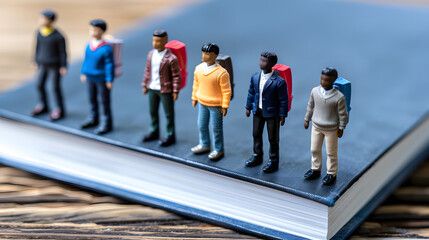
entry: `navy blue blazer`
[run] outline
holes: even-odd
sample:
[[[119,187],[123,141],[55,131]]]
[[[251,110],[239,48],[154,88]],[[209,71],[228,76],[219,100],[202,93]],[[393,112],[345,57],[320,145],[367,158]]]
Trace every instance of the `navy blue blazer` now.
[[[271,118],[275,117],[286,118],[288,113],[288,99],[287,84],[285,80],[279,76],[275,69],[274,72],[270,78],[266,81],[262,94],[262,114],[264,118]],[[261,71],[260,71],[252,75],[249,88],[247,100],[246,109],[252,110],[255,115],[258,108],[259,94],[259,85],[260,81]]]

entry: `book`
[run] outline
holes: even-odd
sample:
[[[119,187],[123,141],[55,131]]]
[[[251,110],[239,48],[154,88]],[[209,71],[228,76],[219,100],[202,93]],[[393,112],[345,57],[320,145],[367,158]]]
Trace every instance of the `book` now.
[[[274,22],[272,17],[260,18],[264,2],[250,1],[245,5],[229,1],[207,2],[193,6],[176,15],[149,26],[143,24],[118,37],[124,40],[123,55],[124,76],[115,80],[112,96],[114,131],[104,136],[95,135],[91,130],[80,130],[79,126],[89,110],[86,88],[79,80],[81,62],[73,63],[63,81],[67,114],[66,119],[51,123],[46,116],[34,118],[28,114],[37,101],[35,82],[0,95],[0,155],[1,163],[98,191],[108,193],[266,238],[285,239],[341,239],[349,236],[359,224],[419,163],[428,154],[429,130],[427,95],[428,84],[424,77],[426,58],[421,49],[428,48],[423,41],[417,41],[426,35],[425,26],[419,21],[427,14],[419,9],[348,2],[322,2],[310,0],[311,4],[300,2],[273,1],[277,8],[270,8],[269,14],[279,20]],[[156,142],[142,143],[141,138],[149,129],[148,98],[141,94],[141,81],[147,53],[151,48],[152,30],[163,27],[171,37],[187,44],[189,71],[200,62],[201,45],[209,41],[217,43],[221,52],[227,53],[234,59],[235,95],[224,121],[225,157],[218,162],[211,162],[205,155],[197,156],[191,153],[190,148],[198,143],[197,112],[191,105],[191,83],[182,90],[176,103],[176,145],[166,148],[159,147]],[[251,75],[257,71],[260,53],[268,48],[277,53],[279,61],[291,67],[294,75],[294,103],[280,135],[280,170],[271,174],[264,174],[261,167],[247,168],[243,163],[252,155],[252,118],[245,118],[244,107]],[[353,104],[349,123],[339,143],[339,168],[336,184],[323,187],[321,180],[305,181],[303,175],[310,167],[310,130],[303,129],[303,119],[311,89],[319,84],[320,70],[328,64],[337,68],[341,76],[353,83]],[[215,18],[206,12],[222,9],[222,18]],[[165,129],[161,110],[161,132]],[[395,26],[411,26],[398,31]],[[268,141],[264,139],[266,154]],[[285,16],[284,9],[291,9]]]

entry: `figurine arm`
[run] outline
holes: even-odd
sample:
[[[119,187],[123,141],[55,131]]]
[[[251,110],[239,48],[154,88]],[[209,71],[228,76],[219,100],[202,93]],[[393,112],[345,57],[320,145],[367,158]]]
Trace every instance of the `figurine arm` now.
[[[142,82],[142,86],[143,88],[147,88],[149,84],[151,76],[151,60],[152,52],[154,51],[150,51],[148,54],[143,78]]]
[[[67,66],[67,56],[66,47],[65,38],[63,37],[61,37],[58,43],[58,50],[60,54],[60,67],[66,68]]]
[[[37,65],[37,59],[39,52],[39,45],[38,34],[36,34],[36,45],[35,50],[34,61]]]
[[[249,111],[253,109],[253,104],[256,92],[255,91],[253,80],[251,77],[250,84],[248,92],[247,101],[245,108]],[[247,112],[246,110],[246,114],[247,116]]]
[[[179,59],[175,58],[171,61],[170,65],[172,77],[173,93],[178,93],[180,89],[181,77],[181,71],[178,60]]]
[[[195,70],[194,75],[193,88],[192,95],[193,107],[195,107],[196,103],[198,100],[196,96],[197,91],[198,93],[199,86],[199,82],[196,72],[198,70]]]
[[[219,83],[222,94],[222,109],[226,109],[229,108],[229,104],[231,99],[231,91],[230,80],[228,72],[225,71],[224,73],[219,76]],[[226,113],[225,114],[226,116]]]
[[[348,116],[347,107],[344,95],[343,98],[342,96],[338,102],[338,106],[339,124],[339,129],[344,130],[348,122]]]
[[[307,110],[305,117],[305,121],[308,122],[310,122],[311,121],[314,109],[314,103],[313,90],[310,95],[310,98],[308,103]]]
[[[106,78],[106,82],[113,82],[114,78],[114,64],[113,53],[111,48],[107,48],[109,49],[106,52],[105,59],[104,64],[105,62],[105,70]]]
[[[279,104],[279,114],[280,118],[286,118],[288,114],[288,96],[287,87],[286,80],[285,82],[282,78],[281,81],[277,89],[277,93]]]

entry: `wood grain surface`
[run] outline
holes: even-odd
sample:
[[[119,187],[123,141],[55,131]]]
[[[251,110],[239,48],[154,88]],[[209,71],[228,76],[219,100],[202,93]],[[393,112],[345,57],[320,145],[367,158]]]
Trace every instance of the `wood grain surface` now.
[[[129,202],[118,198],[84,190],[56,181],[48,179],[16,169],[0,165],[0,239],[27,239],[31,238],[44,239],[167,239],[175,238],[180,239],[255,239],[254,237],[161,210]],[[396,190],[386,201],[382,206],[378,207],[353,235],[351,239],[410,238],[429,238],[429,158],[407,181],[404,185]]]

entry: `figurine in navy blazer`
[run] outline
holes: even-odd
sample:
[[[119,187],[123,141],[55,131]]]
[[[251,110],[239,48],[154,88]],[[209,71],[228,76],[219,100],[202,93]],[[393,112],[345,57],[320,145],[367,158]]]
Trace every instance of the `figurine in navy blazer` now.
[[[283,126],[288,112],[288,97],[286,81],[280,77],[276,70],[271,70],[277,62],[277,57],[275,53],[269,52],[262,52],[259,65],[262,71],[255,73],[251,78],[246,107],[246,114],[248,118],[253,111],[253,133],[254,143],[253,147],[254,153],[249,160],[246,161],[246,166],[253,167],[262,164],[263,160],[263,141],[262,137],[265,121],[267,124],[268,136],[270,144],[270,149],[269,160],[262,170],[266,173],[270,173],[278,170],[279,160],[279,133],[280,125]]]

